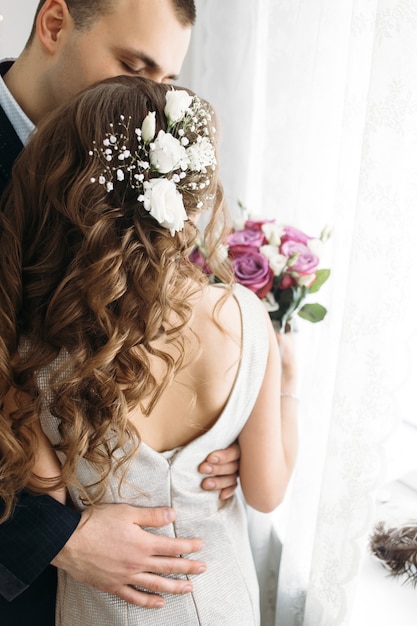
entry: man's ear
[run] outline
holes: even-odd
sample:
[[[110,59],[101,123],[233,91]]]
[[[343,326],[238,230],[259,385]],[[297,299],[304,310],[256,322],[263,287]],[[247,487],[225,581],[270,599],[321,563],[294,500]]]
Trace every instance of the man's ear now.
[[[70,14],[65,0],[47,0],[40,10],[36,20],[36,34],[43,48],[53,54],[60,41],[62,34],[69,25],[73,25],[73,21]]]

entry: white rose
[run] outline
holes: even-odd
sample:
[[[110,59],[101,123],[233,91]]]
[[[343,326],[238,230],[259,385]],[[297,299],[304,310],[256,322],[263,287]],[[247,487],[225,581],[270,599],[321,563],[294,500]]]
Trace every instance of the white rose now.
[[[271,245],[279,246],[281,239],[283,231],[284,230],[282,226],[279,226],[274,223],[267,223],[262,224],[262,230],[266,238]]]
[[[178,191],[175,183],[165,178],[156,178],[144,182],[144,207],[161,226],[169,229],[172,236],[177,232],[183,230],[184,221],[188,219],[184,206],[182,196]]]
[[[154,138],[156,126],[155,113],[154,111],[149,112],[143,121],[141,128],[142,138],[145,143],[149,143]]]
[[[270,245],[265,245],[260,247],[260,253],[268,259],[269,265],[275,276],[279,276],[284,269],[287,263],[288,259],[286,256],[280,254],[276,246]]]
[[[270,267],[273,272],[275,276],[279,276],[284,269],[285,269],[288,259],[284,255],[278,254],[277,255],[269,260]]]
[[[259,248],[259,252],[269,260],[274,257],[278,254],[278,249],[276,245],[275,245],[267,244],[269,245],[264,245]]]
[[[268,245],[259,247],[259,251],[263,256],[267,258],[269,262],[269,266],[274,273],[274,276],[279,276],[286,265],[288,260],[286,256],[278,252],[278,246],[273,246],[269,243]]]
[[[160,130],[156,140],[150,146],[150,161],[153,167],[158,171],[162,173],[167,173],[179,168],[186,169],[187,165],[186,149],[181,144],[179,140],[163,130]]]
[[[174,89],[166,93],[166,104],[164,112],[168,120],[172,123],[178,122],[183,118],[186,111],[192,104],[193,97],[187,92],[183,90],[176,90]]]

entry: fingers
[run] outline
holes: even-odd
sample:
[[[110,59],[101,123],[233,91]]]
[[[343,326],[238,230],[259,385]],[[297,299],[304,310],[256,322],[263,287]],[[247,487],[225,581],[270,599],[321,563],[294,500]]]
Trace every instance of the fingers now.
[[[63,569],[78,581],[106,592],[112,593],[129,602],[145,607],[156,608],[163,605],[164,601],[158,593],[172,593],[177,594],[190,592],[189,581],[176,578],[206,572],[205,562],[188,558],[179,558],[179,555],[191,555],[203,549],[204,541],[197,539],[168,537],[156,534],[143,527],[161,527],[175,519],[175,512],[168,507],[149,509],[142,509],[123,504],[110,504],[92,507],[90,511],[83,512],[81,522],[62,550],[55,558],[53,564]]]
[[[231,497],[234,493],[237,486],[237,482],[235,485],[221,490],[219,495],[219,499],[221,500],[225,500]]]
[[[237,486],[237,482],[239,467],[240,451],[239,444],[235,443],[225,449],[212,452],[199,467],[200,473],[211,475],[209,478],[205,478],[202,482],[202,488],[206,490],[220,490],[219,498],[223,500],[229,498],[234,492]]]
[[[173,578],[163,577],[150,573],[137,574],[137,579],[134,583],[134,587],[140,588],[140,591],[146,590],[146,592],[154,594],[160,594],[160,593],[181,595],[186,593],[190,593],[193,589],[193,585],[191,581],[186,578],[178,579],[180,578]]]
[[[165,603],[164,598],[158,594],[163,593],[181,595],[192,592],[193,588],[192,582],[186,578],[166,577],[168,575],[180,575],[185,576],[193,574],[201,574],[205,572],[207,568],[203,562],[182,558],[170,558],[158,557],[153,560],[152,567],[153,573],[139,573],[131,577],[130,585],[121,585],[113,589],[108,589],[109,592],[132,604],[148,608],[162,608]],[[164,574],[165,576],[157,575]]]
[[[232,496],[237,486],[237,471],[236,473],[224,476],[216,476],[204,479],[201,484],[202,488],[208,491],[220,491],[219,497],[222,501]]]
[[[202,550],[204,546],[204,542],[200,539],[188,539],[167,537],[149,534],[148,538],[149,544],[149,548],[153,557],[163,560],[163,557],[177,557],[180,555],[188,555]],[[190,569],[184,569],[181,565],[181,569],[153,570],[159,573],[169,574],[174,573],[197,573],[193,565],[197,561],[188,560],[183,561],[189,564]],[[172,564],[172,559],[168,559],[168,561]],[[175,564],[180,560],[175,559]]]
[[[201,484],[202,488],[209,491],[218,490],[225,490],[232,495],[237,486],[237,475],[235,474],[233,475],[213,477],[204,479]]]
[[[136,575],[136,579],[132,585],[123,585],[111,591],[120,598],[130,603],[147,608],[162,608],[165,603],[164,598],[157,594],[162,593],[180,595],[190,593],[193,589],[193,583],[187,579],[166,578],[150,573],[144,573]],[[186,559],[177,559],[183,561]]]
[[[130,585],[122,585],[114,589],[107,590],[128,602],[144,607],[151,608],[161,608],[165,603],[164,598],[158,594],[162,593],[169,594],[183,594],[190,593],[193,589],[193,583],[187,578],[177,578],[176,576],[184,576],[203,574],[207,569],[206,564],[200,561],[195,561],[191,559],[179,558],[154,557],[152,560],[152,572],[143,572],[130,576]]]
[[[165,605],[164,599],[160,596],[136,590],[134,587],[125,585],[112,589],[108,589],[107,591],[117,596],[126,602],[146,608],[152,608],[156,609],[161,608]]]
[[[225,449],[215,451],[210,454],[205,461],[209,463],[217,466],[221,466],[233,462],[238,461],[240,457],[240,449],[237,441]],[[226,472],[215,472],[223,474]]]
[[[129,507],[129,516],[134,515],[134,523],[140,526],[146,526],[155,528],[164,526],[174,521],[176,515],[174,510],[168,507],[150,508],[135,508]],[[119,507],[124,505],[115,505]]]
[[[214,465],[207,462],[202,463],[199,468],[199,471],[204,474],[209,474],[215,476],[222,476],[229,477],[233,476],[235,480],[238,472],[239,466],[237,461],[220,465]]]
[[[206,573],[207,568],[206,564],[201,561],[185,558],[176,557],[178,558],[155,557],[152,561],[150,568],[151,573],[167,576],[177,576],[182,575],[186,576],[191,575],[198,575]],[[155,576],[154,585],[152,589],[161,592],[166,590],[166,581],[170,579]],[[138,584],[136,581],[136,576],[141,576],[145,573],[139,573],[132,578],[133,584]]]

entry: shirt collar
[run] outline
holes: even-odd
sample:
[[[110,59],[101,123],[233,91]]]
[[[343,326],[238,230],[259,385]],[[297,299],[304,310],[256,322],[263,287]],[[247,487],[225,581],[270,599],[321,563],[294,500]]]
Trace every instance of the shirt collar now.
[[[4,82],[3,75],[10,67],[13,61],[12,59],[5,59],[1,61],[0,68],[0,104],[10,121],[23,145],[27,144],[30,134],[35,130],[35,126],[18,104]]]

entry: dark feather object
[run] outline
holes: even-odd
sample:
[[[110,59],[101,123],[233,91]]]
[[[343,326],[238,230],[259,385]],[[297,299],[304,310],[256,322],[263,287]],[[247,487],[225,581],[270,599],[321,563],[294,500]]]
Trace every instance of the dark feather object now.
[[[370,538],[369,548],[373,554],[386,565],[392,576],[400,576],[405,575],[405,582],[410,582],[415,588],[417,585],[417,524],[410,524],[395,528],[387,528],[383,522],[379,522],[376,526]]]

